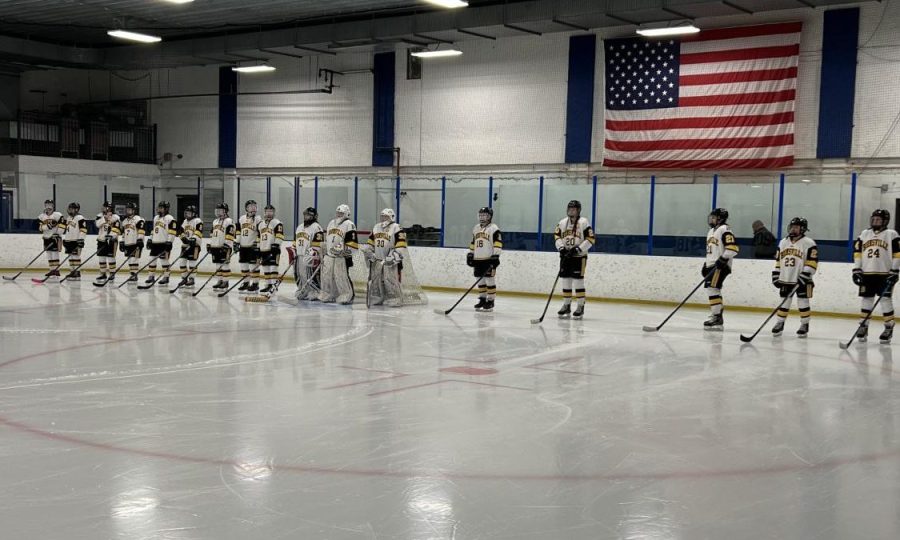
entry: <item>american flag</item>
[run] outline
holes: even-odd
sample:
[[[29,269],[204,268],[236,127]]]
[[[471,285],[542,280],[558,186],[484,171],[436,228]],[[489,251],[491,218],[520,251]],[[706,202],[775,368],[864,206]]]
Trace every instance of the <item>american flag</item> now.
[[[702,31],[687,38],[651,40],[636,38],[605,40],[605,136],[604,167],[696,169],[775,168],[793,165],[794,109],[801,23],[772,24]]]

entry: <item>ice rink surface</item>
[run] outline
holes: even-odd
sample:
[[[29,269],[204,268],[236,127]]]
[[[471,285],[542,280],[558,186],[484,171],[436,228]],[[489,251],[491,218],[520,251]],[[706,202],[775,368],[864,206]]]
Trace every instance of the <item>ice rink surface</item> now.
[[[677,539],[900,539],[900,389],[890,347],[871,342],[840,351],[837,342],[850,336],[856,323],[849,319],[814,318],[809,340],[793,337],[799,320],[793,313],[784,338],[774,339],[766,331],[750,346],[742,346],[737,334],[754,331],[765,315],[726,311],[726,332],[701,331],[704,310],[684,310],[658,334],[643,334],[641,325],[658,323],[669,309],[589,302],[585,321],[560,321],[551,313],[541,327],[528,324],[543,308],[542,300],[499,296],[495,313],[475,314],[468,299],[449,318],[433,314],[431,309],[451,306],[457,295],[432,293],[430,305],[398,309],[310,305],[297,308],[286,283],[277,302],[253,305],[205,291],[198,297],[154,291],[96,289],[87,281],[77,284],[35,286],[26,277],[0,284],[0,531],[2,539]]]

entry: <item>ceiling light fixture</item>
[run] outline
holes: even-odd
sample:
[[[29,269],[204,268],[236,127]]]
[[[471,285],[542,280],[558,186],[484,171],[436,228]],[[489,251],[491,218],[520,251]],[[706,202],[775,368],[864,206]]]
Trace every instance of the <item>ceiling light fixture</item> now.
[[[233,71],[241,73],[258,73],[275,71],[276,69],[274,66],[264,63],[260,64],[231,67]]]
[[[449,8],[459,8],[468,6],[468,2],[464,0],[425,0],[426,2],[440,7]]]
[[[640,28],[636,30],[637,34],[646,37],[658,37],[678,35],[692,34],[700,32],[699,28],[691,24],[679,26],[660,28],[648,28],[642,29]]]
[[[421,58],[431,58],[450,57],[462,55],[462,51],[455,49],[445,49],[443,50],[430,50],[416,51],[409,53],[413,56]]]
[[[107,31],[107,34],[112,37],[144,43],[154,43],[162,41],[162,37],[124,30],[119,29],[115,30],[111,30]]]
[[[178,4],[184,4],[193,2],[195,0],[163,0],[169,3]]]

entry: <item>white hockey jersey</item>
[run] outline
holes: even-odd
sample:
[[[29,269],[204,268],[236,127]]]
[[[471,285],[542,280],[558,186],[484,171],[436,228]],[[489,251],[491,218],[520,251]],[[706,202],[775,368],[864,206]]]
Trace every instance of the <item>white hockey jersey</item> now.
[[[350,219],[336,219],[330,221],[325,233],[324,250],[326,255],[334,256],[338,256],[337,253],[342,252],[344,256],[350,256],[351,250],[358,249],[357,234],[355,225]]]
[[[779,244],[775,267],[773,271],[773,278],[787,285],[792,285],[796,283],[801,273],[806,273],[811,276],[816,273],[818,261],[818,250],[815,241],[807,236],[803,236],[795,241],[785,237]]]
[[[98,230],[98,241],[113,240],[115,242],[121,233],[121,221],[118,215],[114,213],[107,217],[101,213],[96,216],[95,224]]]
[[[739,249],[734,236],[727,224],[723,224],[710,229],[707,235],[706,250],[706,256],[705,267],[711,267],[721,257],[728,259],[728,263],[729,269],[732,265],[732,259],[738,254]]]
[[[172,215],[168,214],[164,216],[155,215],[153,219],[153,224],[150,241],[155,244],[172,243],[177,235],[177,223],[175,219]]]
[[[557,250],[564,249],[579,248],[580,252],[575,256],[582,257],[586,257],[588,252],[595,243],[594,232],[588,220],[583,217],[579,217],[576,223],[572,223],[571,219],[567,217],[560,221],[556,228],[554,235],[555,241],[555,246]]]
[[[144,227],[145,223],[143,219],[138,214],[130,217],[125,217],[121,222],[121,241],[129,246],[137,244],[138,240],[143,240],[145,235]]]
[[[498,226],[490,222],[487,226],[483,227],[479,224],[473,228],[473,238],[468,249],[474,254],[474,260],[487,260],[496,255],[500,255],[502,251],[502,235]]]
[[[251,218],[246,213],[239,218],[240,237],[239,242],[240,247],[245,248],[255,247],[258,243],[258,231],[257,226],[263,219],[257,215]]]
[[[280,251],[280,245],[284,240],[284,228],[282,223],[275,217],[270,220],[261,220],[257,226],[259,237],[259,248],[261,252]]]
[[[38,225],[38,230],[41,232],[44,239],[48,239],[59,234],[57,228],[62,217],[62,213],[55,211],[50,214],[42,213],[37,217]]]
[[[85,219],[82,215],[78,214],[75,216],[64,216],[58,225],[64,241],[75,241],[84,239],[87,233],[87,227]]]
[[[308,226],[301,225],[296,228],[295,235],[295,247],[298,256],[305,256],[311,250],[317,250],[321,256],[321,249],[324,238],[324,232],[322,228],[316,221]]]
[[[193,238],[197,240],[198,246],[203,237],[203,224],[202,219],[198,217],[183,220],[181,227],[181,239],[184,241]]]
[[[233,220],[229,216],[224,218],[217,218],[213,220],[209,244],[211,247],[218,248],[224,247],[233,248],[233,244],[235,239],[235,226]]]
[[[379,223],[375,225],[366,243],[369,249],[373,250],[375,258],[379,260],[383,260],[394,250],[399,253],[400,257],[405,259],[407,254],[407,244],[406,233],[399,224],[392,222],[386,225]]]
[[[886,229],[876,233],[870,228],[861,232],[854,244],[854,268],[861,269],[864,274],[887,274],[892,270],[900,269],[900,237],[894,229]]]

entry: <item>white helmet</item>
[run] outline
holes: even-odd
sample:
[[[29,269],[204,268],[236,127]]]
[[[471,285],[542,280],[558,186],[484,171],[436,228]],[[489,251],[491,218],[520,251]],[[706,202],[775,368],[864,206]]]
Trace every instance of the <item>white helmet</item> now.
[[[336,218],[343,219],[349,219],[351,212],[350,207],[346,204],[342,204],[337,207],[336,212]]]
[[[395,215],[394,211],[390,208],[386,208],[381,211],[380,217],[382,223],[393,223],[395,220]]]

